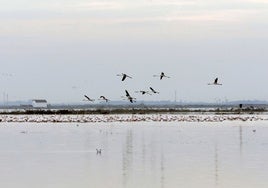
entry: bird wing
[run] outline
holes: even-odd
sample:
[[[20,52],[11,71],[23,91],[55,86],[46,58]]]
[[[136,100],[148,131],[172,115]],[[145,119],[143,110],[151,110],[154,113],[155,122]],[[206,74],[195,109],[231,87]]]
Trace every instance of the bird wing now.
[[[89,100],[92,100],[86,95],[83,96]]]
[[[127,98],[128,97],[130,96],[130,95],[127,90],[125,90]]]
[[[151,86],[150,89],[154,92],[156,92]]]
[[[126,74],[126,77],[131,78],[132,78],[132,77]]]
[[[218,79],[217,77],[214,81],[214,84],[217,84],[218,80]]]
[[[161,72],[160,76],[160,80],[165,76],[164,72]]]
[[[122,81],[124,81],[126,79],[127,75],[125,74],[123,74]]]

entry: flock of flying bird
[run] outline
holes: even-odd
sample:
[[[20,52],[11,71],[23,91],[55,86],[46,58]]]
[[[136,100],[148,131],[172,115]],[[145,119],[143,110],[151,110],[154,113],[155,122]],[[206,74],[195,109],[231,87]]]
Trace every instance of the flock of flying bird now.
[[[139,91],[135,91],[135,93],[141,93],[143,95],[147,94],[150,95],[154,94],[158,94],[161,93],[155,90],[151,87],[149,87],[150,91],[141,90]],[[126,89],[125,91],[125,96],[122,96],[122,98],[130,101],[131,103],[136,102],[136,98],[132,97]],[[132,79],[132,77],[124,73],[120,74],[115,75],[118,76],[122,77],[121,81],[125,81],[127,77],[128,78]],[[168,76],[166,76],[164,72],[161,72],[160,75],[153,75],[153,77],[159,77],[161,81],[164,78],[171,78]],[[216,78],[213,83],[208,83],[208,85],[223,85],[219,83],[218,82],[218,78]],[[86,101],[94,102],[96,100],[91,98],[86,95],[84,95]],[[106,102],[111,101],[105,97],[103,95],[99,97],[99,100],[105,101]]]

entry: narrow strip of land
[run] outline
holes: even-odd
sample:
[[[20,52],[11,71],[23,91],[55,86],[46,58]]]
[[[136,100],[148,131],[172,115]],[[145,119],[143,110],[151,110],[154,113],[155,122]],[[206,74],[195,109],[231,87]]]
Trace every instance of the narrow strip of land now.
[[[142,115],[138,114],[136,115],[126,114],[124,115],[0,115],[0,120],[3,124],[3,122],[22,122],[45,123],[96,123],[101,122],[105,123],[118,122],[213,122],[234,121],[268,121],[268,115],[183,115],[161,114],[152,114]]]

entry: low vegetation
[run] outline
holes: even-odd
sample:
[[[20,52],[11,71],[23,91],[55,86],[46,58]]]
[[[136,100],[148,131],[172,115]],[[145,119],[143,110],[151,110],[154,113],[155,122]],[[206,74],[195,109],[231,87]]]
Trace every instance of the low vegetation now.
[[[158,113],[165,114],[190,114],[194,113],[203,114],[254,114],[263,113],[267,112],[267,109],[262,107],[258,107],[256,108],[252,107],[240,108],[223,108],[217,107],[219,108],[100,108],[78,109],[22,109],[14,109],[10,110],[6,109],[0,112],[0,114],[4,115],[5,114],[12,114],[16,115],[25,114],[34,114],[49,115],[53,114],[57,115],[76,114],[160,114]]]

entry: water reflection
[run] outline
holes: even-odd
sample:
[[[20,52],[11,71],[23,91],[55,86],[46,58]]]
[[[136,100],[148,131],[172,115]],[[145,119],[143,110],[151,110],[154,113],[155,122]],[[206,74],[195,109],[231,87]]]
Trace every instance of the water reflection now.
[[[131,129],[126,130],[125,138],[123,143],[122,152],[122,187],[154,187],[165,188],[166,165],[165,154],[165,147],[166,143],[162,143],[161,144],[162,140],[155,137],[154,133],[147,135],[149,133],[136,131],[135,132]],[[138,148],[134,151],[134,148]]]
[[[239,145],[240,153],[240,157],[242,157],[243,145],[243,130],[241,124],[239,127]]]
[[[126,135],[126,140],[123,146],[122,159],[122,164],[123,182],[123,187],[127,187],[128,181],[131,175],[131,173],[133,162],[133,133],[132,129],[128,129]]]
[[[255,125],[259,130],[255,134],[246,126],[232,126],[228,123],[220,127],[218,123],[208,125],[201,124],[176,124],[171,127],[169,123],[157,127],[153,122],[152,125],[133,125],[124,124],[117,126],[113,125],[79,126],[54,125],[45,127],[33,125],[27,125],[28,134],[19,134],[21,128],[11,127],[0,127],[0,153],[0,172],[1,178],[0,187],[17,187],[24,188],[32,187],[69,188],[73,187],[86,188],[91,187],[108,188],[145,188],[149,187],[158,188],[172,188],[183,187],[192,188],[199,187],[214,188],[237,187],[250,188],[254,187],[263,188],[268,187],[268,164],[264,161],[268,158],[267,141],[268,128]],[[103,148],[102,155],[96,155],[96,148]],[[39,134],[31,134],[34,129],[38,129]],[[41,141],[42,145],[33,143]]]
[[[146,142],[144,133],[142,133],[142,146],[141,144],[142,150],[142,167],[145,167],[146,163]],[[143,169],[144,171],[144,168]]]
[[[161,188],[164,188],[165,186],[165,166],[164,153],[162,149],[161,156],[160,165],[161,177],[160,179],[161,181],[160,180]]]
[[[215,184],[216,188],[218,186],[219,176],[219,166],[218,162],[219,164],[218,155],[218,145],[216,142],[214,149],[214,166],[215,164],[214,172]]]

